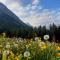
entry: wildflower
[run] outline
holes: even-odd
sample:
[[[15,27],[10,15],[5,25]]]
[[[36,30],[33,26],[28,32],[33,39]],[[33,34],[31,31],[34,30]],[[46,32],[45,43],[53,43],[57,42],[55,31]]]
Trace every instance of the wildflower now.
[[[7,35],[4,33],[2,33],[3,37],[5,37]]]
[[[39,46],[41,47],[42,46],[46,44],[43,42],[39,42]]]
[[[5,55],[9,55],[9,50],[5,50],[4,53]]]
[[[29,43],[29,46],[31,46],[31,43]]]
[[[30,52],[29,51],[25,51],[24,53],[24,57],[29,57],[30,56]]]
[[[60,50],[60,47],[57,47],[56,50]]]
[[[13,53],[11,52],[13,51],[8,51],[10,52],[8,56],[6,57],[8,57],[7,60],[14,60],[15,57]]]
[[[45,45],[40,48],[43,50],[47,48],[48,47]]]
[[[60,53],[57,53],[56,56],[59,57],[60,57]]]
[[[29,47],[29,45],[26,45],[27,50]]]
[[[42,41],[40,40],[36,41],[39,43]]]
[[[22,43],[23,41],[24,40],[20,40],[18,41]]]
[[[37,37],[35,37],[35,41],[36,41],[40,38]]]
[[[20,54],[19,56],[22,57],[24,55]]]
[[[10,48],[10,44],[7,44],[6,47],[8,50]]]
[[[11,57],[14,57],[14,55],[12,51],[10,51]]]
[[[43,50],[47,48],[47,47],[45,43],[43,42],[41,42],[38,44],[42,51]]]
[[[15,47],[18,47],[18,44],[14,44]]]
[[[44,35],[43,39],[44,37],[44,40],[48,40],[49,39],[49,35]]]
[[[15,58],[15,60],[19,60],[17,55]]]

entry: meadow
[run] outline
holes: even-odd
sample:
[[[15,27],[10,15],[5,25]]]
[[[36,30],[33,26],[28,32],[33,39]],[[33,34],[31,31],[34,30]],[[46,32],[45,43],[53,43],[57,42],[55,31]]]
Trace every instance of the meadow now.
[[[41,38],[36,39],[35,41],[32,39],[24,39],[24,40],[20,38],[14,38],[16,37],[12,38],[9,38],[1,36],[0,37],[0,60],[60,60],[60,45],[58,43],[45,41],[45,42],[41,40]]]
[[[43,0],[0,0],[0,60],[60,60],[60,1],[58,0],[45,0],[47,1]]]

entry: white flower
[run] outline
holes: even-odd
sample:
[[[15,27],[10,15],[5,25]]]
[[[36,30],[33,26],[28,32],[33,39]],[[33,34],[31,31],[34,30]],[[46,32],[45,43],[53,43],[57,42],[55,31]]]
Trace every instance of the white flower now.
[[[37,37],[35,37],[36,42],[39,38]]]
[[[6,49],[4,52],[5,55],[8,55],[9,53],[8,49],[7,51]]]
[[[44,42],[40,42],[39,45],[41,47],[46,44]]]
[[[24,40],[20,40],[18,41],[22,43],[23,41]]]
[[[8,50],[10,48],[10,44],[7,44],[6,47]]]
[[[30,56],[30,52],[29,51],[25,51],[24,53],[24,57],[29,57]]]
[[[14,44],[15,47],[18,47],[18,44]]]
[[[49,35],[44,35],[44,40],[48,40],[49,39]]]
[[[4,33],[2,33],[5,38],[6,34]]]

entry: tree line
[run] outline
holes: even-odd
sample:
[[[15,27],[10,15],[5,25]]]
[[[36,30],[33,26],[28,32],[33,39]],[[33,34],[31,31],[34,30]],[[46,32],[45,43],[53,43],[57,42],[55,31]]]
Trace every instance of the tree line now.
[[[50,37],[49,41],[51,41],[60,42],[60,26],[55,26],[57,25],[53,24],[51,25],[47,28],[46,26],[39,26],[38,28],[36,27],[31,27],[30,29],[26,28],[28,29],[19,29],[11,31],[3,31],[1,32],[0,30],[0,34],[4,32],[5,34],[6,32],[6,36],[9,37],[20,37],[24,39],[24,38],[28,39],[26,38],[30,39],[33,38],[34,39],[36,37],[41,37],[43,39],[41,40],[45,40],[43,38],[44,35],[49,35]]]

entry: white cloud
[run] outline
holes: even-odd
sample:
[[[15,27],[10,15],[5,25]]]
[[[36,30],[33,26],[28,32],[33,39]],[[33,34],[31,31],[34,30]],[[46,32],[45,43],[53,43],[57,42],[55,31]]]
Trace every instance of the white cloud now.
[[[32,0],[32,4],[35,5],[37,5],[39,2],[39,0]]]
[[[58,24],[60,23],[60,9],[54,10],[47,9],[43,9],[43,7],[42,6],[38,6],[39,2],[39,0],[33,0],[32,4],[30,4],[25,7],[22,5],[21,6],[21,2],[18,1],[20,0],[6,0],[6,4],[8,8],[14,12],[20,19],[26,23],[27,22],[34,26],[44,25],[48,25],[53,23]]]
[[[59,24],[60,22],[60,15],[59,13],[58,15],[59,11],[57,12],[53,10],[51,11],[47,9],[43,9],[43,11],[42,12],[33,14],[28,17],[25,18],[26,21],[25,22],[27,21],[31,23],[30,24],[34,25],[33,26],[45,25],[54,24],[52,23]]]
[[[7,0],[0,0],[0,2],[4,3],[5,5],[6,1]]]

